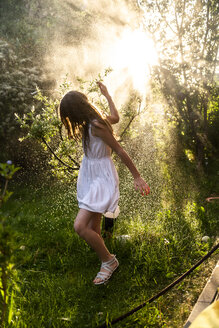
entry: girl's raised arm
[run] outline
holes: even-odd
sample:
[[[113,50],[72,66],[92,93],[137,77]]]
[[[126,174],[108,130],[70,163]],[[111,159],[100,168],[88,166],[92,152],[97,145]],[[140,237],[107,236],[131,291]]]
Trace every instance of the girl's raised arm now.
[[[134,186],[136,190],[140,190],[141,194],[144,195],[148,195],[150,191],[150,188],[141,176],[130,157],[117,141],[107,127],[103,124],[96,120],[92,120],[92,134],[96,136],[101,138],[104,142],[114,150],[121,159],[123,163],[127,166],[133,176],[134,180]]]
[[[110,110],[111,115],[108,115],[107,117],[108,121],[112,124],[118,123],[119,121],[119,115],[118,110],[117,110],[115,105],[108,91],[106,86],[102,83],[101,82],[97,82],[98,85],[102,94],[105,96],[108,102]]]

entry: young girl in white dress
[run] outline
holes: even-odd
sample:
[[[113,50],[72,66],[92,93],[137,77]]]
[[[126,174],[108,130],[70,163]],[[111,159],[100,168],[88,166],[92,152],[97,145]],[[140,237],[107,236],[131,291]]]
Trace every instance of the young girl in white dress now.
[[[111,125],[117,123],[119,120],[118,112],[111,98],[105,85],[98,81],[98,83],[101,93],[105,96],[108,102],[111,114],[104,119],[94,107],[89,103],[88,99],[84,94],[77,91],[71,91],[66,94],[61,101],[60,106],[60,116],[63,123],[67,130],[69,138],[82,138],[83,142],[84,155],[79,172],[77,184],[77,194],[78,204],[80,209],[74,223],[74,228],[77,234],[85,240],[94,250],[102,262],[100,270],[93,282],[96,286],[104,283],[108,280],[119,265],[119,263],[115,255],[111,254],[107,248],[101,235],[101,217],[103,213],[109,212],[113,213],[118,210],[119,190],[119,181],[117,172],[111,158],[111,150],[115,151],[122,161],[128,168],[133,176],[135,189],[140,191],[142,195],[148,195],[150,190],[147,184],[142,178],[131,159],[114,137]]]

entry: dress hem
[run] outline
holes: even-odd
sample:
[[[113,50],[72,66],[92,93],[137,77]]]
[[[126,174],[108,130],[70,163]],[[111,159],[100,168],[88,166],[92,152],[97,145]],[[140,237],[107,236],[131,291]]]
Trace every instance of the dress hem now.
[[[93,213],[98,213],[102,214],[105,212],[97,211],[93,210],[87,207],[82,205],[82,207],[80,204],[79,208],[82,209],[84,209],[89,211]]]
[[[117,218],[120,212],[120,211],[118,204],[116,208],[115,211],[111,211],[107,210],[103,211],[98,211],[92,210],[84,205],[80,205],[79,208],[80,209],[84,209],[90,212],[94,213],[98,213],[110,218],[114,219]]]

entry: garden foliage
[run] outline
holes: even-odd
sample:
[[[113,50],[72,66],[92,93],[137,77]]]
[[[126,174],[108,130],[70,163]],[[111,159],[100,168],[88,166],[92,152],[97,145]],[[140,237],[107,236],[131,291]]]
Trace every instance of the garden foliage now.
[[[158,95],[158,89],[166,103],[166,112],[169,122],[175,127],[178,132],[178,136],[185,150],[187,149],[192,152],[199,167],[203,165],[206,159],[217,153],[218,143],[216,147],[215,138],[211,135],[216,132],[212,125],[212,108],[216,92],[218,95],[218,88],[216,73],[218,49],[218,2],[214,0],[202,1],[175,1],[171,0],[153,1],[143,1],[138,1],[144,12],[144,21],[146,29],[150,34],[153,39],[159,54],[158,63],[153,72],[155,97]],[[214,109],[216,117],[216,122],[218,122],[218,105]]]
[[[15,282],[12,278],[13,272],[13,268],[12,257],[14,249],[13,237],[13,231],[7,223],[7,219],[4,215],[1,209],[2,204],[8,201],[13,193],[8,191],[8,184],[9,180],[11,180],[13,176],[20,168],[15,166],[10,160],[6,163],[0,163],[0,174],[3,179],[4,183],[3,188],[0,188],[0,327],[6,327],[6,325],[11,323],[13,314],[13,290]]]

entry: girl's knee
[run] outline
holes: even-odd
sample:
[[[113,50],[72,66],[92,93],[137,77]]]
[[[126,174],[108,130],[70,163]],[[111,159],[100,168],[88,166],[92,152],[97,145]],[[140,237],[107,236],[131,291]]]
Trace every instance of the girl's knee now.
[[[85,227],[82,223],[76,220],[75,219],[74,225],[74,229],[76,233],[80,236],[82,236],[84,231]]]

